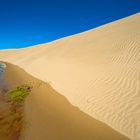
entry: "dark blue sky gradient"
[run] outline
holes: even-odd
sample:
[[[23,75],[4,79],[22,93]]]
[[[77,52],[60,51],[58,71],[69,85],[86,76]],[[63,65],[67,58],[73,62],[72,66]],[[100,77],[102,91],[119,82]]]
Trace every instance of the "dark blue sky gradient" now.
[[[140,11],[140,0],[0,0],[0,49],[7,48],[18,48],[23,47],[49,42],[62,37],[70,35],[88,30],[118,19],[134,14]]]

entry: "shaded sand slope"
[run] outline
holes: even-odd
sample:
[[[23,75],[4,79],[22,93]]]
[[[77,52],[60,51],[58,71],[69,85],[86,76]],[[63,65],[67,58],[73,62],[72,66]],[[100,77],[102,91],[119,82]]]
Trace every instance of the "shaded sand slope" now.
[[[68,37],[49,43],[21,49],[14,50],[0,51],[0,59],[17,65],[21,67],[29,73],[42,80],[50,83],[53,88],[68,99],[72,105],[77,106],[81,110],[92,117],[104,122],[125,135],[135,140],[140,140],[140,26],[140,13],[108,24],[95,29]]]
[[[5,99],[3,95],[0,94],[0,140],[18,140],[20,136],[22,128],[23,123],[22,120],[23,109],[21,105],[17,104],[12,104]]]
[[[12,122],[13,122],[14,118],[12,115],[12,114],[9,109],[9,104],[7,104],[7,103],[3,101],[1,94],[0,96],[0,140],[12,140],[12,136],[10,132],[9,134],[9,127]]]
[[[11,88],[12,87],[22,84],[30,84],[34,87],[32,92],[27,98],[25,105],[25,128],[23,133],[21,139],[28,140],[129,140],[105,124],[101,122],[96,120],[93,118],[82,112],[76,107],[70,104],[66,98],[55,91],[50,85],[35,78],[26,73],[25,71],[14,65],[8,64],[7,63],[7,68],[5,74],[5,79]]]

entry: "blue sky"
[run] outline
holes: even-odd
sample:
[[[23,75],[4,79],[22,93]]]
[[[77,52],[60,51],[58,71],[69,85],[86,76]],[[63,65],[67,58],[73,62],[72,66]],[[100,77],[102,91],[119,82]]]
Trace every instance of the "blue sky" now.
[[[70,35],[88,30],[110,22],[119,19],[136,13],[140,11],[140,0],[0,0],[0,49],[13,48],[17,48],[29,46],[48,42]]]

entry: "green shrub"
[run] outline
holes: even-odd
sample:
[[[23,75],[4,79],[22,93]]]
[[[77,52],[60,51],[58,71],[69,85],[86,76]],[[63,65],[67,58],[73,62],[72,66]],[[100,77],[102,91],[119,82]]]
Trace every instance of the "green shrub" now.
[[[8,97],[10,101],[23,101],[28,94],[30,93],[31,89],[31,87],[27,85],[20,85],[22,86],[18,86],[14,89],[8,93]]]

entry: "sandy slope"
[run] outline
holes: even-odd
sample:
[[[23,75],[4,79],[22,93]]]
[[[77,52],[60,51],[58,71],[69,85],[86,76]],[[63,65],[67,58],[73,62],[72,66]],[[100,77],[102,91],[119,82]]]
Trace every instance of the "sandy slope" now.
[[[79,34],[68,37],[49,43],[23,49],[2,51],[0,53],[0,60],[7,61],[11,63],[16,64],[21,67],[29,73],[42,80],[50,83],[59,93],[63,95],[69,100],[71,104],[78,107],[79,109],[93,117],[104,122],[125,135],[135,140],[140,140],[140,26],[140,15],[139,13],[124,19]]]
[[[33,89],[26,101],[25,106],[25,128],[22,134],[21,139],[22,140],[127,140],[129,139],[125,137],[120,134],[105,124],[101,122],[94,119],[83,112],[81,112],[78,108],[71,105],[66,98],[58,93],[48,84],[37,79],[33,77],[28,74],[23,70],[16,66],[10,64],[6,65],[8,66],[5,73],[5,79],[8,84],[10,88],[21,84],[31,84],[33,87]]]

